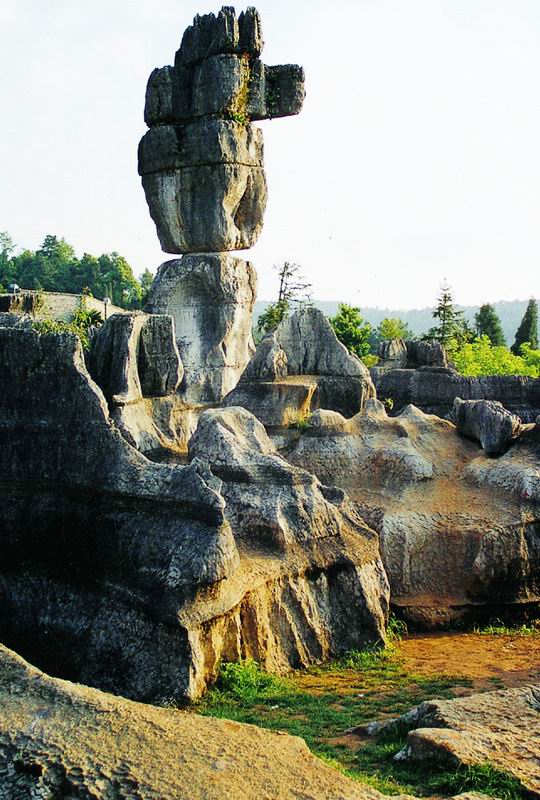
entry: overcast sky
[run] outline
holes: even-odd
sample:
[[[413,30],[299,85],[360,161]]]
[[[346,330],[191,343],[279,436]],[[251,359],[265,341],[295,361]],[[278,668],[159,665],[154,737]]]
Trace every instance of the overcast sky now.
[[[540,4],[539,0],[259,0],[266,43],[262,58],[269,64],[294,62],[305,66],[307,98],[300,116],[263,122],[269,198],[263,233],[256,247],[241,254],[254,262],[259,272],[259,299],[272,299],[277,287],[272,265],[291,259],[301,264],[317,299],[338,299],[364,306],[413,308],[432,304],[441,281],[446,277],[463,305],[540,295]],[[137,274],[172,257],[161,252],[137,173],[137,144],[144,131],[143,111],[146,80],[153,67],[172,63],[183,32],[195,14],[220,9],[196,0],[0,0],[1,50],[0,229],[9,231],[19,246],[36,248],[49,232],[65,237],[82,254],[116,250],[126,256]]]

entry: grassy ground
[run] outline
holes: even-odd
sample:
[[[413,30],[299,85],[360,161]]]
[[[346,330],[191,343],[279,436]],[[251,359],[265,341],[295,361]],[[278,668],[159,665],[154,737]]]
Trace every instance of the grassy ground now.
[[[443,771],[394,761],[394,756],[405,744],[406,732],[384,734],[376,738],[347,734],[347,730],[372,720],[396,716],[425,700],[436,698],[451,698],[467,690],[472,681],[451,675],[424,675],[412,673],[404,668],[395,642],[385,649],[375,648],[350,655],[329,665],[295,672],[286,678],[277,678],[262,671],[253,661],[223,665],[218,683],[195,708],[199,713],[253,724],[303,737],[314,753],[355,779],[365,782],[387,794],[446,795],[467,791],[479,791],[507,800],[523,797],[519,782],[487,765]]]

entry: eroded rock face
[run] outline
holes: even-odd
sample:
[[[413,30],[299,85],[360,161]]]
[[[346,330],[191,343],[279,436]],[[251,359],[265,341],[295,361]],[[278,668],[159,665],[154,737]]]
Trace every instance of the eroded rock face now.
[[[224,400],[225,406],[240,406],[249,410],[267,426],[285,426],[301,420],[316,408],[330,409],[349,417],[361,410],[368,399],[375,397],[375,390],[367,368],[339,342],[330,324],[322,312],[312,307],[300,309],[280,324],[275,332],[264,338],[242,376],[238,385]]]
[[[302,797],[307,800],[382,800],[383,796],[371,788],[352,781],[311,754],[302,739],[264,730],[255,726],[137,703],[80,685],[48,677],[8,649],[0,646],[0,797],[4,800],[29,800],[36,797],[76,797],[82,800],[92,800],[97,797],[138,797],[147,800],[209,800],[280,798]],[[83,736],[74,735],[74,731],[85,731]]]
[[[259,59],[263,44],[260,16],[252,7],[237,18],[234,9],[226,7],[216,17],[212,14],[196,17],[194,24],[185,31],[174,65],[154,70],[149,79],[146,93],[145,120],[149,128],[139,145],[139,170],[149,207],[163,250],[172,253],[222,252],[249,248],[255,244],[261,232],[267,195],[263,161],[262,131],[252,126],[249,121],[299,114],[304,100],[304,71],[294,64],[267,68]]]
[[[540,796],[540,686],[531,686],[477,694],[451,700],[436,700],[426,702],[397,719],[368,725],[368,733],[377,734],[384,729],[407,726],[412,731],[408,734],[406,747],[395,756],[396,760],[422,762],[427,760],[444,766],[489,764],[516,777],[533,796]]]
[[[507,411],[499,402],[480,400],[464,400],[456,398],[453,406],[452,417],[458,431],[464,435],[478,440],[487,454],[492,455],[500,455],[505,452],[521,431],[522,426],[520,418]]]
[[[389,594],[375,536],[347,504],[341,493],[325,489],[311,476],[290,466],[273,452],[262,427],[244,412],[233,414],[227,441],[221,435],[221,424],[204,447],[204,424],[196,438],[204,463],[192,449],[190,465],[152,463],[126,441],[111,418],[104,395],[87,372],[79,339],[68,334],[40,336],[33,330],[0,327],[0,480],[9,499],[1,518],[3,553],[0,571],[0,640],[53,673],[131,697],[148,700],[176,697],[196,698],[216,675],[220,661],[251,656],[278,673],[383,636]],[[225,463],[230,461],[225,512],[224,484],[209,470],[208,461],[220,465],[214,449],[224,442]],[[124,404],[123,409],[138,408],[140,402]]]
[[[137,312],[113,315],[99,329],[93,338],[89,359],[89,367],[91,375],[101,388],[109,402],[115,405],[125,405],[147,397],[161,397],[169,395],[176,391],[183,377],[183,366],[176,344],[174,322],[171,316],[161,315],[148,315]]]
[[[444,418],[450,418],[455,399],[500,401],[507,410],[521,418],[523,423],[532,423],[540,412],[540,379],[523,376],[487,376],[475,378],[462,376],[453,369],[444,367],[395,369],[385,370],[375,366],[370,371],[379,398],[392,398],[394,412],[399,413],[407,404],[413,404],[428,414],[435,414]]]
[[[178,347],[184,368],[184,381],[181,388],[184,400],[190,402],[219,402],[236,384],[254,351],[251,327],[252,311],[256,295],[256,273],[251,263],[226,254],[213,253],[206,255],[191,255],[166,262],[159,268],[146,306],[151,313],[171,315],[175,323]]]
[[[540,600],[540,551],[538,547],[538,502],[540,498],[540,450],[535,429],[522,434],[507,454],[495,459],[484,454],[477,443],[458,436],[453,424],[409,406],[398,417],[388,418],[381,402],[369,400],[363,412],[349,420],[325,411],[315,412],[303,433],[281,443],[281,452],[289,461],[317,475],[323,483],[336,485],[346,490],[367,523],[379,533],[383,560],[391,584],[392,602],[410,621],[425,627],[435,627],[460,620],[472,620],[537,605]]]

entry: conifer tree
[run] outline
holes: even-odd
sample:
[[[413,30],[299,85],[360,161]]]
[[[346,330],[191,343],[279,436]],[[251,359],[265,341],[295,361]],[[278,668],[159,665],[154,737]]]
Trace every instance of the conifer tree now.
[[[532,297],[528,303],[524,316],[517,330],[514,343],[511,348],[512,352],[516,355],[520,355],[522,345],[526,343],[530,343],[532,349],[538,349],[538,309],[536,300]]]
[[[462,312],[455,309],[451,287],[444,281],[441,287],[441,292],[437,301],[437,305],[433,313],[433,317],[439,320],[439,323],[428,331],[427,338],[439,341],[447,349],[455,346],[460,343],[469,339],[471,333]]]
[[[506,344],[501,322],[494,308],[491,304],[485,304],[480,307],[479,311],[475,316],[475,320],[476,330],[478,337],[487,336],[494,346],[505,346]]]

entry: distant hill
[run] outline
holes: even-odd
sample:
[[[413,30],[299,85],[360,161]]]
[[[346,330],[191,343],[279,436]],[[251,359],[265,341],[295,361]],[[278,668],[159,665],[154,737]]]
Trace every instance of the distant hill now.
[[[407,323],[414,334],[420,335],[426,332],[434,323],[432,313],[434,308],[428,308],[408,310],[400,309],[361,308],[362,317],[375,327],[386,317],[397,317]],[[513,301],[500,301],[492,304],[501,320],[506,340],[509,346],[513,343],[516,331],[525,312],[528,300],[517,300]],[[314,300],[313,304],[329,317],[336,314],[340,301],[322,301]],[[467,320],[473,325],[475,314],[479,311],[479,306],[455,306],[463,312]],[[269,304],[269,301],[257,301],[255,305],[254,314],[255,320]]]

